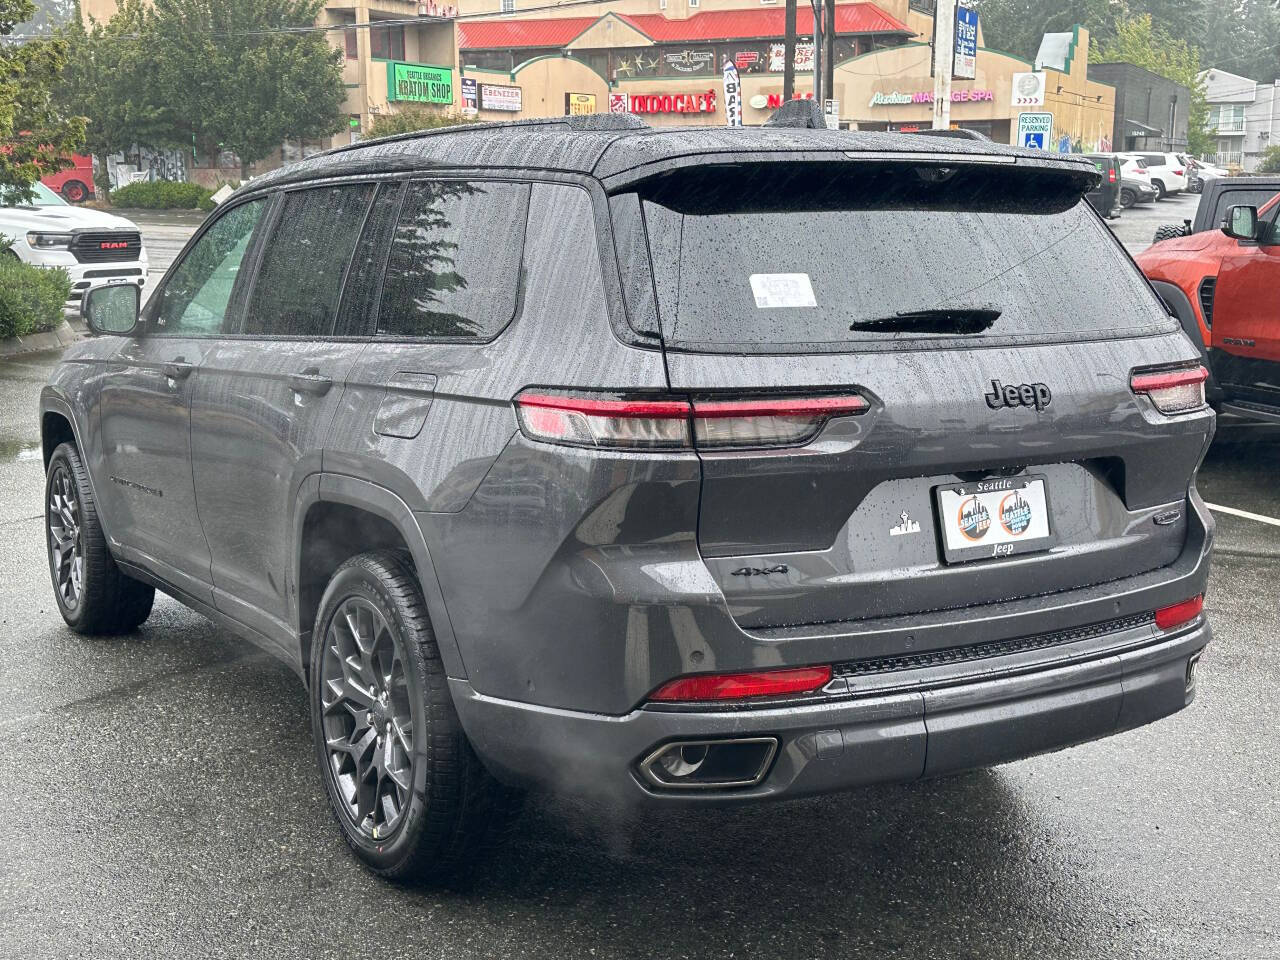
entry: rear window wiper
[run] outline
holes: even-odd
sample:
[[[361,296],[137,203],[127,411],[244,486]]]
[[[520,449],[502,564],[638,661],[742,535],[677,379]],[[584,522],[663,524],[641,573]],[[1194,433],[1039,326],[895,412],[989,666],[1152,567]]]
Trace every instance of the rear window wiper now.
[[[939,307],[909,311],[902,311],[887,317],[856,321],[850,325],[850,330],[857,331],[892,332],[954,335],[970,335],[980,333],[990,328],[1001,315],[1000,309],[985,307]]]

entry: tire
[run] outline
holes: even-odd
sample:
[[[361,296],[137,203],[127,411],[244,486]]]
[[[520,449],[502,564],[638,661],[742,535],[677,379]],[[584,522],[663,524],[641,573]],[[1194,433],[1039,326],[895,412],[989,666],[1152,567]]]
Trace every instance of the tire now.
[[[77,633],[87,635],[122,634],[133,630],[148,618],[154,601],[154,588],[130,577],[121,570],[109,552],[89,481],[76,447],[70,443],[63,443],[55,449],[46,472],[45,499],[45,530],[51,578],[59,611],[70,628]]]
[[[1167,193],[1162,182],[1158,180],[1153,179],[1152,184],[1156,191],[1156,201],[1166,198]]]
[[[361,554],[345,562],[332,577],[320,603],[310,657],[310,702],[315,750],[332,813],[352,851],[377,874],[395,880],[441,879],[458,874],[482,849],[488,827],[505,811],[504,791],[485,770],[462,731],[416,575],[405,555],[390,550]]]
[[[1180,237],[1186,235],[1186,228],[1180,224],[1164,224],[1157,228],[1154,235],[1153,243],[1158,243],[1163,241]]]
[[[1123,189],[1120,195],[1121,208],[1128,209],[1135,205],[1137,198],[1133,190]]]
[[[61,193],[64,199],[71,203],[79,203],[84,201],[88,196],[88,189],[85,184],[77,180],[69,180],[61,187]]]

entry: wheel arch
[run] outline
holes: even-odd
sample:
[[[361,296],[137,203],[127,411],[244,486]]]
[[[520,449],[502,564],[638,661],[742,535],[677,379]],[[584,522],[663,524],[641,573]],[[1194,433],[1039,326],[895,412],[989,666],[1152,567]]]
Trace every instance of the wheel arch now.
[[[311,644],[320,600],[335,569],[352,556],[375,549],[403,549],[408,552],[420,583],[447,676],[462,679],[467,675],[447,612],[428,544],[411,509],[396,492],[361,478],[338,474],[320,473],[309,476],[299,490],[295,511],[293,556],[294,568],[295,619],[301,671],[305,679],[309,672]]]

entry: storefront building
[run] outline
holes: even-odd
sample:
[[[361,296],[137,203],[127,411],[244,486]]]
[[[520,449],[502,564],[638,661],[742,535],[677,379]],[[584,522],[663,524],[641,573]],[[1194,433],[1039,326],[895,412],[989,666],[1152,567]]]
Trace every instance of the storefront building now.
[[[651,125],[725,124],[722,71],[726,59],[734,63],[741,78],[744,124],[762,124],[783,101],[783,8],[727,7],[704,0],[694,9],[674,10],[676,0],[669,0],[660,11],[628,12],[615,3],[602,15],[550,17],[518,14],[457,23],[461,77],[475,82],[520,87],[520,109],[504,115],[512,117],[552,116],[591,109],[640,113]],[[1115,88],[1087,79],[1088,33],[1077,27],[1069,36],[1060,69],[1035,70],[1030,62],[979,45],[974,79],[954,82],[951,107],[952,125],[976,130],[1000,142],[1016,142],[1020,112],[1052,114],[1051,132],[1044,146],[1061,151],[1111,149]],[[842,128],[911,131],[931,125],[933,90],[928,39],[932,21],[913,0],[837,4],[836,57],[833,91]],[[795,56],[797,96],[811,96],[813,77],[812,13],[803,3],[798,9],[798,42]],[[626,7],[653,6],[654,0],[627,0]],[[477,108],[484,119],[500,119],[482,105]]]

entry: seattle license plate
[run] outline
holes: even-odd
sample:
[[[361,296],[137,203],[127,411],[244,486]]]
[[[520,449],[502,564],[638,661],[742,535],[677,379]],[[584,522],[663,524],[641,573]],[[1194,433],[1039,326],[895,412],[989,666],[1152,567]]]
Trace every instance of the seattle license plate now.
[[[1007,556],[1046,549],[1056,542],[1050,516],[1046,479],[1042,476],[1023,476],[1007,478],[992,478],[974,482],[949,485],[936,488],[939,525],[942,531],[944,559],[950,563],[986,558]]]

